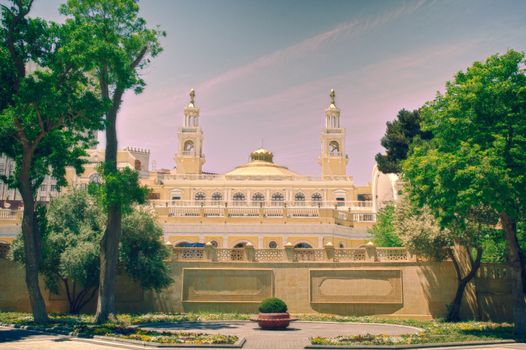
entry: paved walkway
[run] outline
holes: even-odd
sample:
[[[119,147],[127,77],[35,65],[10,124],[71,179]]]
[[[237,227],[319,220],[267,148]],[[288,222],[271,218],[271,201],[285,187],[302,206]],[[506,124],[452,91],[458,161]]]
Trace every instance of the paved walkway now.
[[[322,336],[352,335],[363,334],[381,334],[394,335],[414,333],[418,333],[419,329],[411,327],[394,325],[380,324],[339,323],[335,322],[293,322],[287,330],[279,331],[261,330],[255,322],[245,321],[211,322],[198,322],[157,324],[150,328],[155,329],[164,330],[168,329],[190,331],[196,331],[229,335],[234,335],[247,339],[243,349],[300,349],[309,344],[309,337]]]
[[[415,328],[393,325],[336,323],[306,322],[297,322],[292,324],[292,329],[285,331],[264,331],[257,329],[253,323],[243,322],[203,322],[201,323],[185,323],[156,325],[155,329],[174,329],[212,333],[232,334],[243,336],[248,340],[242,349],[302,349],[307,343],[309,337],[318,335],[329,336],[345,334],[362,334],[366,333],[379,334],[404,334],[416,332]],[[43,335],[28,331],[0,327],[0,350],[109,350],[123,347],[129,349],[154,349],[142,346],[122,346],[118,344],[105,342],[82,341],[78,339],[65,336],[55,336]],[[501,344],[485,346],[459,347],[454,349],[526,350],[526,344]],[[452,347],[443,349],[452,350]]]

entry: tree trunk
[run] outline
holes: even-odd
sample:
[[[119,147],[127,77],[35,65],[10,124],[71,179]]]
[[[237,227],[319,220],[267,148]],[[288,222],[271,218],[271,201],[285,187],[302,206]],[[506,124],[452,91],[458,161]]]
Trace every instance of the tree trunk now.
[[[471,253],[468,251],[470,265],[470,269],[467,273],[467,275],[463,277],[459,261],[457,259],[453,251],[450,249],[448,253],[454,265],[457,277],[457,290],[453,301],[449,309],[446,317],[446,321],[451,322],[456,322],[460,321],[460,310],[463,297],[467,284],[474,278],[481,264],[482,252],[482,248],[477,246],[477,255],[475,260],[473,261]],[[469,247],[465,247],[465,249],[472,249]]]
[[[109,205],[106,229],[100,243],[100,272],[97,308],[95,319],[97,323],[102,323],[115,316],[115,290],[117,274],[118,256],[118,251],[121,232],[121,208],[119,204],[114,203]],[[104,170],[107,174],[117,172],[117,146],[118,148],[116,129],[116,123],[117,109],[113,108],[107,115],[108,121],[108,125],[106,129],[106,139],[105,162]],[[108,198],[114,198],[113,189],[107,186],[106,189]]]
[[[448,310],[447,316],[446,317],[446,321],[449,322],[456,322],[460,321],[460,310],[463,297],[467,283],[462,280],[458,280],[457,288],[454,300],[453,301]]]
[[[41,291],[39,283],[39,268],[41,253],[41,240],[39,227],[36,219],[35,208],[35,201],[31,187],[30,172],[31,156],[29,151],[24,150],[22,167],[19,179],[19,188],[24,206],[22,224],[22,235],[24,244],[25,262],[25,280],[28,292],[33,315],[35,323],[46,323],[49,321],[44,300]]]
[[[513,314],[515,326],[514,330],[517,335],[526,335],[526,306],[524,290],[523,271],[523,265],[520,248],[518,242],[516,234],[516,222],[506,213],[504,212],[500,214],[501,223],[503,227],[508,248],[508,263],[511,271],[512,283]]]

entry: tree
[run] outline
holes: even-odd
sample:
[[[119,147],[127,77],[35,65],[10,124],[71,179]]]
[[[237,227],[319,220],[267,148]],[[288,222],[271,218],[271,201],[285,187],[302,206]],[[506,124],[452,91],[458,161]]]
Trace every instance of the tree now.
[[[526,307],[524,299],[524,262],[517,235],[517,228],[526,216],[526,82],[524,54],[511,50],[505,54],[491,56],[484,62],[476,62],[464,72],[457,73],[452,82],[447,82],[445,94],[438,93],[436,99],[427,103],[421,111],[423,118],[423,129],[433,134],[433,140],[414,147],[411,155],[403,164],[404,179],[410,183],[412,198],[421,205],[428,205],[445,228],[459,217],[466,217],[470,211],[482,205],[498,213],[507,244],[508,260],[513,280],[512,289],[515,332],[526,335]]]
[[[61,283],[66,293],[70,313],[77,314],[94,298],[98,287],[100,264],[99,258],[100,248],[99,242],[105,227],[105,217],[103,209],[86,191],[75,190],[52,200],[43,220],[41,220],[43,236],[42,246],[43,256],[40,271],[44,277],[46,288],[57,294]],[[119,262],[120,270],[141,285],[145,289],[161,290],[172,282],[165,260],[170,255],[162,240],[163,230],[156,222],[154,217],[145,211],[135,209],[123,217],[123,233],[121,238]],[[12,254],[15,261],[24,263],[23,242],[19,237],[13,244]]]
[[[102,97],[111,101],[106,113],[106,139],[105,162],[102,174],[105,180],[107,197],[115,199],[120,195],[114,191],[123,186],[111,186],[122,177],[117,168],[117,154],[118,146],[116,128],[117,117],[122,101],[123,93],[132,88],[137,94],[143,90],[145,83],[138,73],[149,63],[151,57],[157,56],[161,51],[159,37],[165,34],[156,29],[147,29],[145,20],[138,16],[139,8],[137,0],[69,0],[60,9],[61,13],[69,17],[67,22],[88,31],[91,37],[90,58],[95,66],[95,71]],[[101,241],[100,259],[101,263],[99,292],[96,317],[96,321],[100,323],[115,315],[115,275],[117,271],[118,251],[122,227],[123,208],[130,204],[113,200],[108,202],[107,213],[107,226]],[[135,202],[142,202],[144,198],[128,198]],[[138,183],[133,184],[128,182],[128,186],[139,187]]]
[[[2,17],[0,28],[0,93],[0,152],[15,160],[16,168],[13,175],[4,176],[1,180],[19,191],[23,202],[22,234],[25,251],[25,279],[35,322],[47,322],[48,318],[38,279],[41,257],[41,240],[35,202],[36,192],[46,175],[52,175],[57,181],[57,186],[65,186],[65,166],[72,166],[81,171],[86,148],[92,139],[92,131],[102,128],[102,104],[94,92],[94,88],[87,76],[83,56],[87,43],[81,35],[75,42],[68,40],[73,31],[71,27],[28,17],[33,0],[13,0],[11,6],[1,5]],[[37,68],[32,72],[28,69],[29,62]]]
[[[456,222],[450,224],[450,228],[442,228],[428,207],[416,208],[405,195],[397,204],[394,214],[393,221],[395,233],[412,253],[434,260],[439,261],[449,258],[452,262],[457,277],[457,290],[454,298],[448,309],[446,321],[459,321],[461,304],[466,287],[475,276],[480,267],[483,255],[483,247],[490,245],[487,241],[488,235],[493,231],[497,221],[497,216],[491,209],[482,207],[474,208],[466,218],[458,218]]]
[[[379,170],[384,173],[401,173],[401,161],[406,159],[412,143],[418,139],[427,140],[432,137],[430,132],[421,130],[421,117],[418,110],[410,111],[403,109],[398,112],[395,121],[385,123],[387,127],[385,135],[381,140],[381,145],[387,150],[385,155],[378,153],[375,157]]]
[[[381,247],[402,247],[402,242],[395,232],[395,228],[394,226],[393,219],[395,208],[395,203],[389,203],[377,213],[377,221],[369,231],[373,238],[375,245]]]

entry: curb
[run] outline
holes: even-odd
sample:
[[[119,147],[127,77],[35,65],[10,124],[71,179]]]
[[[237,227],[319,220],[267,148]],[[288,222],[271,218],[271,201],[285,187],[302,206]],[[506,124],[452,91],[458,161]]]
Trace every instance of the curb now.
[[[472,346],[486,345],[503,344],[512,344],[517,342],[513,340],[495,340],[493,341],[473,341],[461,342],[439,343],[418,344],[396,345],[308,345],[303,348],[306,349],[373,349],[371,350],[389,349],[393,350],[430,348],[447,347]]]
[[[74,339],[81,342],[111,345],[122,348],[129,348],[136,349],[138,345],[142,348],[160,348],[167,349],[190,348],[242,348],[246,341],[245,337],[241,337],[233,344],[188,344],[166,343],[159,343],[139,341],[140,340],[124,339],[115,337],[92,335],[84,333],[73,334],[73,332],[52,328],[37,328],[32,326],[0,323],[0,327],[5,327],[15,329],[24,330],[35,333],[42,334],[62,336],[67,339]]]

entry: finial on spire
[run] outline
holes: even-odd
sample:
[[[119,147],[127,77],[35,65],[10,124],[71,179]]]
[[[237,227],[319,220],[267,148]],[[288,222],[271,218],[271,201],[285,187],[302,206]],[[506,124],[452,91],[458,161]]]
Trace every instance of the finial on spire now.
[[[192,88],[190,91],[189,95],[190,97],[190,104],[193,105],[194,105],[195,101],[195,90]]]
[[[330,94],[331,101],[331,105],[334,105],[335,107],[335,97],[336,95],[334,89],[331,89]]]

